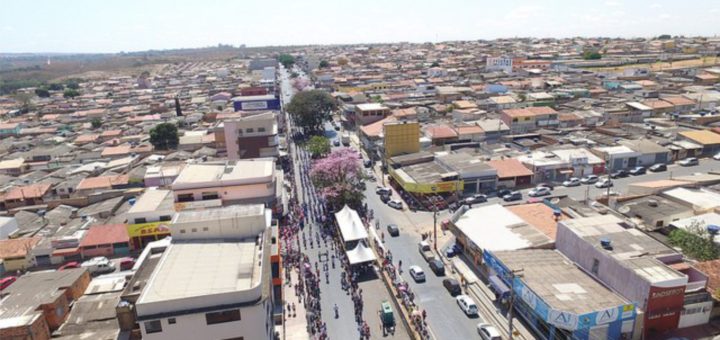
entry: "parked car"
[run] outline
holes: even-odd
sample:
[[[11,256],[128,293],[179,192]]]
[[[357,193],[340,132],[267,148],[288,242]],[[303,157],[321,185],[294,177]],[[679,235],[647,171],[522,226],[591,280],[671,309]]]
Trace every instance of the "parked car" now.
[[[110,261],[105,257],[95,257],[91,259],[82,263],[81,266],[82,268],[86,268],[91,275],[97,275],[102,274],[111,273],[115,271],[115,267],[114,263]]]
[[[71,261],[66,263],[57,269],[60,271],[67,269],[78,268],[80,267],[80,263],[79,263],[75,261]]]
[[[425,280],[425,276],[424,271],[418,266],[414,265],[409,268],[409,273],[412,278],[417,282],[424,282]]]
[[[387,201],[388,206],[399,210],[403,210],[403,206],[402,201],[395,199],[393,199],[388,202]]]
[[[529,191],[528,195],[531,197],[537,197],[549,195],[551,194],[551,189],[547,187],[539,186]]]
[[[338,125],[334,125],[334,130],[339,131],[341,127]]]
[[[542,182],[544,183],[540,183],[535,187],[545,187],[551,189],[549,190],[554,190],[554,185],[552,183],[546,182]]]
[[[395,224],[388,224],[387,226],[387,230],[389,235],[394,237],[399,236],[399,227]]]
[[[460,254],[462,251],[462,249],[456,244],[452,244],[454,245],[449,246],[445,249],[445,253],[448,258],[450,258]]]
[[[720,160],[720,152],[718,153],[716,153],[713,157],[713,159],[718,160]]]
[[[372,161],[370,160],[364,160],[363,164],[365,168],[370,168],[372,165]]]
[[[444,276],[445,274],[445,270],[444,265],[442,261],[436,258],[428,262],[430,269],[438,276]]]
[[[340,146],[340,141],[336,139],[334,139],[333,142],[333,146],[338,147]]]
[[[615,171],[610,174],[610,178],[614,179],[628,177],[629,175],[628,171],[624,170],[618,170],[616,171]]]
[[[571,187],[578,186],[581,184],[581,180],[579,178],[575,177],[571,177],[571,178],[567,180],[562,183],[564,187]]]
[[[0,279],[0,291],[4,290],[17,280],[17,277],[13,276],[10,276]]]
[[[503,200],[507,202],[522,200],[522,193],[518,191],[515,191],[503,196]]]
[[[391,199],[391,196],[387,194],[381,194],[380,196],[380,200],[384,203],[388,203]]]
[[[599,179],[600,178],[596,175],[588,175],[582,178],[581,178],[580,182],[583,184],[592,184],[596,183]]]
[[[497,191],[496,196],[499,198],[503,198],[503,197],[512,193],[512,191],[508,189],[501,189]]]
[[[135,263],[136,262],[134,258],[129,257],[125,257],[125,258],[120,259],[120,269],[121,271],[130,270],[134,267]]]
[[[667,170],[667,165],[665,164],[659,163],[661,164],[656,164],[650,167],[649,170],[649,171],[654,172],[663,172]]]
[[[502,337],[499,331],[493,326],[489,324],[480,322],[482,323],[477,323],[477,330],[479,334],[483,340],[502,340]]]
[[[690,166],[694,166],[699,165],[699,161],[697,158],[693,157],[689,157],[678,162],[678,164],[685,167]]]
[[[418,249],[424,259],[428,262],[429,262],[434,259],[435,259],[435,255],[432,250],[428,242],[426,241],[420,241],[418,244]]]
[[[443,285],[450,294],[451,296],[455,296],[461,294],[462,292],[461,287],[458,281],[452,278],[448,278],[443,280]]]
[[[634,168],[629,171],[630,175],[636,176],[645,174],[646,172],[646,168],[641,166],[639,166]]]
[[[478,313],[478,308],[473,299],[467,295],[462,295],[456,296],[456,301],[459,306],[464,313],[469,316],[476,316]]]
[[[483,203],[487,202],[487,196],[483,194],[476,194],[469,197],[465,198],[464,203],[466,204],[470,204]]]
[[[594,185],[598,188],[606,188],[611,187],[613,186],[613,182],[608,178],[604,178],[602,179],[601,179]]]
[[[388,187],[386,187],[378,186],[376,189],[376,194],[381,195],[385,194],[386,195],[392,195],[392,189]]]

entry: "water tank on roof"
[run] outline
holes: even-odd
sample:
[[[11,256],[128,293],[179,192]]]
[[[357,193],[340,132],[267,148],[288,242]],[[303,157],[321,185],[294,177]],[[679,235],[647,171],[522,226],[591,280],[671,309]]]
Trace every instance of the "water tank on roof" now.
[[[708,225],[707,228],[708,233],[709,233],[712,235],[717,235],[719,232],[720,234],[720,226],[716,225]]]
[[[128,202],[130,206],[133,206],[136,202],[136,198],[134,197],[132,197],[128,199]]]
[[[612,241],[608,238],[604,238],[600,239],[601,246],[605,249],[612,249],[611,242]]]

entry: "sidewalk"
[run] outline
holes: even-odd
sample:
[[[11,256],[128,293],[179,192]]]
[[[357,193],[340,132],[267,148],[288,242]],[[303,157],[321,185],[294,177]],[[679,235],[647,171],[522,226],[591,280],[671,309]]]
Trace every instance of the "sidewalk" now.
[[[283,327],[284,335],[281,330],[281,339],[294,340],[309,340],[310,338],[309,334],[307,331],[306,312],[303,305],[295,294],[293,286],[298,280],[298,276],[294,269],[291,273],[291,283],[289,286],[286,281],[283,285],[283,295],[286,306],[289,304],[295,303],[296,312],[295,316],[285,313],[284,316],[285,327]]]

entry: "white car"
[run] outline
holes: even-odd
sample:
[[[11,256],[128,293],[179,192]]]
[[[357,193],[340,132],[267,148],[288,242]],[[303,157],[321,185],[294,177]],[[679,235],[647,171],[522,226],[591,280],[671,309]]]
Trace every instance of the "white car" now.
[[[417,282],[424,282],[425,280],[425,276],[424,271],[418,266],[414,265],[409,268],[409,273],[412,278]]]
[[[583,184],[592,184],[596,183],[599,179],[600,178],[596,175],[588,175],[584,177],[579,181]]]
[[[482,339],[487,340],[502,340],[502,337],[499,331],[493,326],[489,324],[480,322],[482,323],[477,323],[477,330]]]
[[[537,187],[529,191],[528,195],[531,197],[536,197],[550,195],[551,193],[551,189],[547,187]]]
[[[573,177],[563,182],[563,186],[568,187],[578,186],[581,184],[581,180],[580,179],[576,177]]]
[[[714,159],[716,160],[720,160],[720,153],[718,153],[714,155],[713,158]]]
[[[388,201],[388,206],[399,210],[403,210],[403,206],[402,201],[395,199]]]
[[[608,178],[604,178],[602,179],[601,179],[594,185],[598,188],[606,188],[611,187],[613,186],[613,182]]]
[[[458,305],[463,311],[466,315],[470,316],[474,316],[478,314],[478,308],[473,299],[467,295],[463,295],[456,296],[456,301]]]
[[[678,162],[678,164],[684,167],[690,166],[694,166],[699,165],[699,161],[697,158],[693,157],[689,157]]]
[[[387,187],[382,187],[380,186],[376,188],[376,194],[383,195],[392,195],[392,189]]]

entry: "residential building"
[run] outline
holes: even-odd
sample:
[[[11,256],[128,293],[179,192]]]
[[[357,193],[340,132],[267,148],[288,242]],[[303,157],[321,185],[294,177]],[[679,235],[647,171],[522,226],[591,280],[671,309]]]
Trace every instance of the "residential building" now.
[[[82,239],[79,244],[81,256],[86,259],[98,256],[110,257],[128,255],[130,251],[130,247],[127,226],[124,224],[114,224],[110,225],[97,225],[90,227]]]
[[[526,186],[531,184],[534,173],[519,161],[515,159],[502,159],[498,160],[493,160],[485,162],[497,171],[498,180],[497,184],[498,188],[512,188]]]
[[[0,240],[0,259],[2,262],[2,269],[8,272],[12,272],[20,270],[25,270],[33,265],[31,250],[43,239],[39,237],[32,237],[30,238],[26,238],[4,239]]]
[[[17,219],[14,217],[0,217],[0,240],[4,240],[10,238],[14,238],[14,236],[18,230],[19,225]]]
[[[513,58],[506,57],[500,56],[502,57],[487,57],[486,62],[485,71],[500,71],[509,74],[511,74],[513,70]]]
[[[707,323],[711,311],[707,306],[712,304],[705,290],[707,278],[703,273],[691,267],[682,267],[683,272],[673,268],[678,264],[682,264],[683,255],[636,229],[630,227],[617,217],[608,214],[591,217],[559,221],[558,226],[556,244],[557,249],[593,277],[600,281],[635,305],[643,314],[642,321],[643,337],[653,338],[673,329]]]
[[[703,155],[713,155],[716,153],[720,152],[720,134],[718,134],[709,130],[693,130],[689,131],[683,131],[678,133],[678,135],[694,143],[696,143],[702,146],[702,151],[701,151]]]
[[[559,125],[558,114],[553,108],[545,106],[539,106],[537,107],[533,107],[513,109],[506,109],[502,111],[501,119],[510,129],[512,133],[526,133],[541,128],[547,128]]]
[[[365,103],[361,104],[357,104],[355,111],[355,121],[357,125],[366,125],[380,120],[386,117],[391,113],[389,108],[381,104],[377,103]]]
[[[626,146],[609,146],[607,147],[597,147],[592,149],[592,152],[605,161],[606,166],[609,171],[613,171],[623,169],[630,169],[640,165],[637,160],[642,154]]]
[[[263,157],[277,157],[279,153],[278,147],[279,143],[278,132],[278,127],[275,113],[270,111],[259,114],[246,116],[238,119],[226,120],[223,122],[224,126],[224,138],[228,159],[233,160]]]
[[[605,162],[600,158],[584,148],[575,148],[571,149],[560,149],[549,151],[559,158],[569,163],[569,164],[573,170],[572,176],[577,177],[581,177],[593,174],[597,175],[605,172]]]
[[[173,192],[169,190],[154,190],[150,189],[145,191],[134,203],[125,214],[127,225],[127,236],[129,240],[131,248],[137,250],[143,249],[149,243],[170,236],[169,222],[170,222],[175,213],[175,204]]]
[[[3,174],[13,176],[18,176],[28,171],[29,171],[30,167],[23,158],[15,158],[17,159],[12,159],[0,161],[0,174]]]

